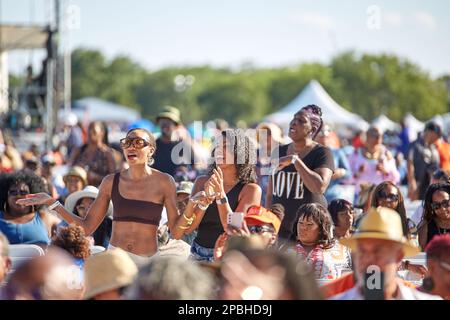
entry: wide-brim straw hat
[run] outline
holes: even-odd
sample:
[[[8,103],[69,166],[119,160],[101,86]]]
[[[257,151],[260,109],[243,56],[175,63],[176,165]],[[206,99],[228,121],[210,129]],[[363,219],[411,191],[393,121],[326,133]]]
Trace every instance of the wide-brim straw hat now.
[[[85,279],[86,289],[84,299],[89,299],[99,294],[115,289],[117,289],[128,286],[134,281],[138,273],[138,269],[136,265],[125,251],[119,248],[113,248],[94,255],[88,258],[85,263]]]
[[[347,246],[353,250],[357,250],[357,241],[361,239],[378,239],[391,241],[402,245],[403,247],[405,257],[411,257],[416,255],[420,252],[419,248],[406,239],[403,233],[402,225],[400,215],[395,211],[391,209],[383,207],[376,208],[370,208],[367,214],[362,219],[359,227],[353,235],[349,238],[339,240],[343,245]]]
[[[99,189],[93,186],[86,186],[83,190],[79,191],[77,191],[71,194],[66,198],[64,206],[70,212],[74,212],[75,207],[77,202],[81,199],[84,198],[91,198],[96,199],[98,195],[99,191]],[[113,205],[111,201],[110,200],[107,212],[107,216],[112,216],[113,210]]]

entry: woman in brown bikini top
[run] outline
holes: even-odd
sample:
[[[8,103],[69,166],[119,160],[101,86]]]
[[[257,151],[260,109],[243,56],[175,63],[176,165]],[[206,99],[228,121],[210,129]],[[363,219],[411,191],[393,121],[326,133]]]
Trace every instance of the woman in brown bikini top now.
[[[28,196],[17,203],[24,205],[32,205],[45,204],[50,206],[49,208],[56,211],[61,217],[69,223],[74,223],[83,227],[87,235],[92,234],[97,228],[105,217],[109,201],[112,200],[114,205],[112,233],[110,244],[137,255],[145,257],[151,256],[157,252],[157,231],[163,207],[166,207],[169,227],[173,238],[179,239],[184,235],[184,230],[192,224],[194,218],[178,214],[176,203],[176,184],[171,176],[154,169],[149,166],[156,148],[155,140],[152,134],[144,129],[133,129],[128,132],[125,138],[120,141],[129,168],[119,173],[109,175],[104,178],[100,186],[98,196],[89,209],[86,218],[83,219],[70,213],[66,209],[47,194],[41,193]]]

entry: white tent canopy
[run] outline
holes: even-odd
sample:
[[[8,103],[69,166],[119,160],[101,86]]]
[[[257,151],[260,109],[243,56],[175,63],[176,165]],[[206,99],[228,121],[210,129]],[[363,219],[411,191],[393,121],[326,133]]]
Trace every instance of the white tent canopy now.
[[[363,118],[346,110],[334,101],[320,84],[320,83],[315,80],[311,80],[308,84],[295,99],[279,111],[265,117],[264,121],[272,122],[280,126],[285,131],[287,131],[290,122],[296,112],[297,112],[303,107],[310,104],[318,105],[322,110],[324,122],[328,123],[337,127],[342,126],[363,130],[367,129],[369,125]]]
[[[400,131],[402,127],[398,124],[389,119],[386,115],[382,114],[373,120],[371,125],[376,127],[383,131],[384,132],[388,130],[395,131]]]
[[[87,97],[74,102],[72,108],[72,112],[76,114],[79,120],[85,122],[96,121],[100,121],[124,123],[130,123],[140,119],[140,113],[133,109],[113,103],[93,97]]]
[[[411,113],[408,113],[404,118],[403,120],[405,124],[405,126],[409,128],[409,135],[410,141],[413,141],[417,138],[418,134],[424,130],[425,124],[419,120],[414,117]]]

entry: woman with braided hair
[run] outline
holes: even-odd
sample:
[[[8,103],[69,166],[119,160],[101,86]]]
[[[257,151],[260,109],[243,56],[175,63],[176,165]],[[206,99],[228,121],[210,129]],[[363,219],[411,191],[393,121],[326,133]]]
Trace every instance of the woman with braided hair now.
[[[303,204],[312,203],[318,203],[327,208],[327,202],[324,196],[334,170],[334,162],[332,152],[329,148],[317,143],[314,139],[323,125],[321,108],[313,104],[304,107],[297,112],[290,124],[289,133],[292,143],[282,146],[272,152],[272,161],[275,168],[269,182],[266,198],[266,207],[279,202],[285,207],[285,216],[279,234],[279,239],[295,240],[297,215],[298,208]]]

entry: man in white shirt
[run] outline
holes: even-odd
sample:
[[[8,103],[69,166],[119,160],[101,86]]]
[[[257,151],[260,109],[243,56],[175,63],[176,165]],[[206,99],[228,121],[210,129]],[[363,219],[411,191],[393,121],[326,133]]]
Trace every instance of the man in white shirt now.
[[[438,300],[442,298],[420,292],[415,289],[405,286],[401,280],[397,275],[397,269],[403,258],[407,256],[413,256],[419,253],[419,249],[411,244],[403,235],[401,220],[398,213],[388,208],[380,207],[376,209],[372,207],[367,214],[361,221],[360,226],[353,236],[347,239],[340,239],[341,243],[352,248],[357,280],[355,287],[331,298],[334,300],[359,300],[370,299],[373,297],[371,290],[382,289],[381,296],[385,300]],[[366,280],[366,271],[369,275]]]

